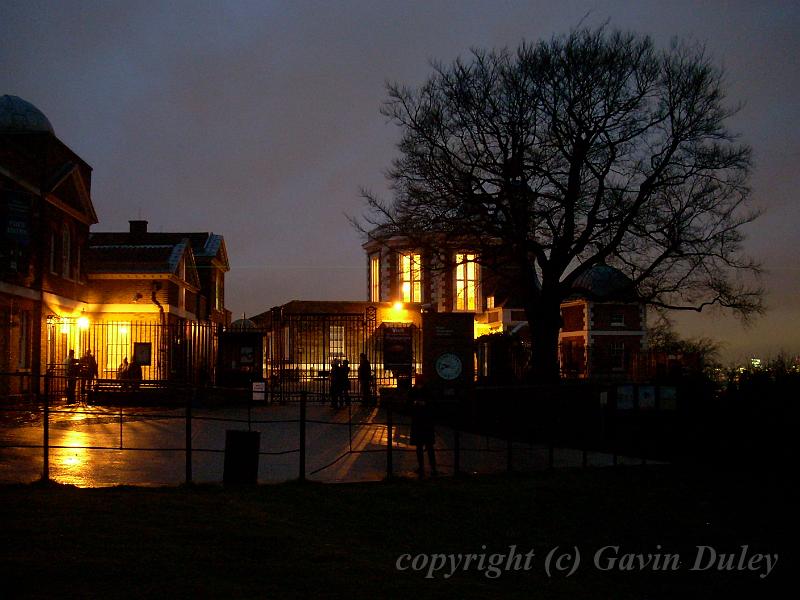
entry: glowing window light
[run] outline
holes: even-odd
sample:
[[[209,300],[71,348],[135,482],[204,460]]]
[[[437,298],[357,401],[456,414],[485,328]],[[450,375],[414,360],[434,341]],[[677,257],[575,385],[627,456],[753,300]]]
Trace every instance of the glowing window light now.
[[[402,295],[403,302],[421,302],[422,298],[421,289],[421,255],[416,253],[403,253],[400,258],[400,279]]]
[[[458,253],[456,257],[456,310],[476,311],[477,284],[476,254],[462,254]]]
[[[122,336],[127,336],[128,332],[128,327],[125,325],[120,325],[118,329],[118,333]]]
[[[63,321],[60,327],[60,332],[63,334],[69,334],[70,332],[70,325],[67,321]]]

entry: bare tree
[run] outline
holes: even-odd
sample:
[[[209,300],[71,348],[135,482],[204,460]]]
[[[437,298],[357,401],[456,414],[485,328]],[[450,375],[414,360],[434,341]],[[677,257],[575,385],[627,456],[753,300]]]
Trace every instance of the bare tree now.
[[[762,310],[762,289],[753,283],[760,267],[742,252],[743,226],[756,218],[757,212],[748,208],[750,151],[725,125],[736,109],[725,106],[722,72],[713,65],[702,48],[674,42],[668,50],[657,50],[649,37],[600,29],[582,29],[546,42],[523,44],[516,50],[472,51],[468,60],[433,65],[433,75],[417,90],[391,83],[382,112],[401,128],[400,153],[388,174],[395,197],[388,204],[365,192],[369,210],[364,231],[374,226],[421,240],[434,237],[472,241],[486,265],[508,260],[515,268],[532,334],[534,374],[545,380],[557,379],[560,306],[575,279],[592,266],[605,262],[625,271],[642,300],[662,309],[701,310],[714,305],[731,309],[744,318]]]

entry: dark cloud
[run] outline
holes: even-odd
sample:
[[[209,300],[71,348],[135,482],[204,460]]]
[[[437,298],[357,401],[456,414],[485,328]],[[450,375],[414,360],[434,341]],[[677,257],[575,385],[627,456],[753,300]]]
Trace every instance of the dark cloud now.
[[[612,26],[650,34],[663,46],[674,36],[702,42],[726,69],[731,101],[745,104],[732,123],[754,147],[757,168],[752,179],[754,199],[767,213],[750,231],[749,249],[766,263],[771,313],[747,331],[726,317],[680,318],[686,333],[724,339],[731,359],[747,352],[800,351],[800,275],[795,258],[800,222],[800,205],[795,201],[800,157],[799,37],[800,11],[795,3],[712,2],[251,2],[6,2],[0,4],[0,93],[16,94],[40,106],[55,126],[57,135],[94,166],[94,200],[103,229],[124,229],[129,218],[146,217],[154,229],[211,229],[226,236],[233,266],[227,296],[234,312],[254,313],[294,298],[360,299],[367,292],[359,237],[343,216],[360,212],[359,187],[386,191],[382,174],[394,155],[397,133],[378,112],[386,79],[416,84],[428,75],[430,59],[450,60],[474,47],[508,46],[565,32],[581,22],[594,26],[609,19]]]

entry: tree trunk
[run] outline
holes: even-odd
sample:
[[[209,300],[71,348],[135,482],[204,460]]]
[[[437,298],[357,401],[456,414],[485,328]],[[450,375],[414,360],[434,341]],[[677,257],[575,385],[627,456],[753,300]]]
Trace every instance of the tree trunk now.
[[[558,339],[561,323],[560,302],[556,300],[550,300],[540,299],[539,301],[526,307],[526,315],[528,319],[531,336],[532,350],[530,371],[533,383],[553,384],[560,382],[560,366],[558,348]]]

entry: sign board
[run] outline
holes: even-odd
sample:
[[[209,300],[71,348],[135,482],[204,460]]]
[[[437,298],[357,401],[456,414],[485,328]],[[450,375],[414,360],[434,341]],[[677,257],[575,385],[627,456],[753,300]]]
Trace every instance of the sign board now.
[[[252,383],[252,401],[265,401],[266,383],[262,381],[256,381]]]
[[[474,315],[470,313],[440,313],[430,312],[422,314],[423,338],[423,372],[425,376],[425,384],[447,388],[471,384],[474,380]]]
[[[383,324],[383,350],[384,368],[388,370],[410,372],[412,367],[413,357],[413,331],[412,326],[395,326]]]
[[[641,409],[655,409],[655,387],[651,385],[641,385],[638,389],[638,407]]]
[[[677,394],[675,386],[659,386],[659,408],[662,410],[676,410],[677,406]]]
[[[31,234],[31,195],[26,193],[9,191],[2,191],[0,199],[0,272],[7,273],[27,273],[30,256]]]
[[[151,366],[151,343],[147,342],[135,342],[134,345],[133,359],[141,366]]]
[[[616,408],[622,410],[629,410],[634,408],[634,385],[618,385],[616,392]]]

